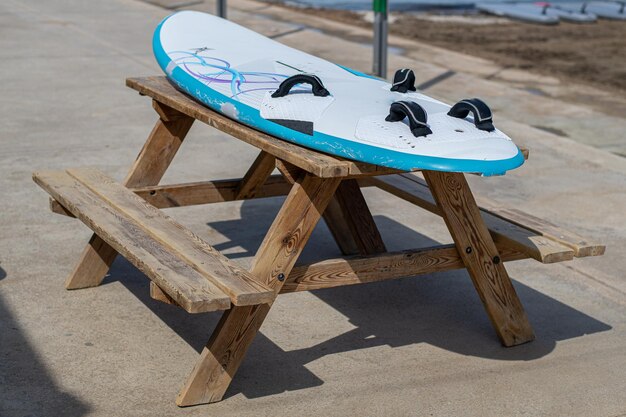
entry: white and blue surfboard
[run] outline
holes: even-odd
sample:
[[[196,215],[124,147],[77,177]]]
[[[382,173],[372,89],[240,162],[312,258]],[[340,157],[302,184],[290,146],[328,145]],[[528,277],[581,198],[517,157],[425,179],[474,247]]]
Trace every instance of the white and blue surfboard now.
[[[524,159],[518,148],[508,136],[491,126],[491,112],[480,101],[468,100],[456,105],[456,117],[447,115],[452,107],[414,91],[391,91],[392,84],[338,65],[286,46],[224,19],[200,12],[182,11],[167,17],[156,29],[153,40],[154,53],[160,66],[176,87],[203,104],[240,122],[285,140],[326,153],[355,160],[403,170],[422,169],[500,175],[523,164]],[[397,72],[396,90],[411,81],[412,74],[406,70]]]

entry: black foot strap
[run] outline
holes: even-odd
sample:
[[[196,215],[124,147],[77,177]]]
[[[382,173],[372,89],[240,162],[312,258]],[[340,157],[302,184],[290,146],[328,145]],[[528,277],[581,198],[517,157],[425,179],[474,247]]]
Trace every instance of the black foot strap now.
[[[324,86],[320,78],[315,75],[309,74],[296,74],[286,79],[280,84],[278,89],[272,94],[272,98],[285,97],[295,85],[304,83],[312,85],[312,92],[314,96],[327,97],[330,93]]]
[[[389,114],[385,120],[389,122],[398,122],[408,118],[410,130],[415,137],[426,136],[433,133],[427,124],[427,115],[423,108],[417,103],[410,101],[398,101],[391,104]]]
[[[413,71],[409,69],[401,69],[396,71],[391,89],[391,91],[396,91],[401,93],[405,93],[408,91],[416,91],[415,82],[415,76]]]
[[[470,112],[472,113],[474,119],[474,123],[477,128],[484,131],[491,131],[495,130],[493,123],[492,113],[488,105],[478,98],[471,99],[465,99],[460,101],[453,106],[448,113],[449,116],[463,119],[467,117]]]

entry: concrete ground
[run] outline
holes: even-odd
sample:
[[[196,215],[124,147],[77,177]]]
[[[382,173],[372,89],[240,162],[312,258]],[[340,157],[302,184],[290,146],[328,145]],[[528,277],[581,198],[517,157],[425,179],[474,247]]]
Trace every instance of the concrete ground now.
[[[545,124],[563,120],[562,108],[539,102],[506,80],[486,80],[476,71],[462,72],[458,59],[446,67],[444,51],[438,51],[438,63],[428,62],[427,57],[393,56],[390,68],[406,63],[419,69],[422,84],[445,71],[455,71],[455,76],[432,87],[432,93],[451,100],[470,94],[498,98],[497,124],[532,150],[527,165],[501,178],[469,178],[475,191],[608,244],[606,256],[548,265],[526,260],[507,266],[538,337],[535,342],[509,349],[501,348],[465,272],[455,272],[354,287],[280,296],[223,402],[179,410],[173,400],[220,314],[191,315],[148,298],[148,281],[126,261],[118,258],[101,288],[67,292],[62,285],[90,233],[81,223],[47,211],[47,195],[30,181],[31,171],[90,164],[122,179],[156,119],[148,101],[123,86],[125,77],[160,73],[150,53],[151,30],[169,11],[136,0],[6,0],[0,3],[0,143],[0,189],[4,198],[0,218],[0,416],[153,416],[436,415],[502,416],[517,415],[617,416],[626,414],[626,213],[626,161],[600,145],[588,146],[592,139],[575,141],[535,127],[527,119],[541,105]],[[280,205],[280,198],[167,211],[229,256],[246,265]],[[164,182],[239,177],[256,154],[253,148],[199,124],[194,127]],[[283,34],[280,40],[361,70],[369,70],[370,50],[361,43],[310,27],[287,35],[294,25],[259,15],[266,6],[235,0],[230,17],[265,33]],[[440,220],[375,190],[365,193],[390,250],[450,241]],[[305,260],[339,255],[326,228],[320,224],[305,254]],[[624,119],[568,102],[578,126],[588,126],[590,117],[602,116],[606,132],[617,131]]]

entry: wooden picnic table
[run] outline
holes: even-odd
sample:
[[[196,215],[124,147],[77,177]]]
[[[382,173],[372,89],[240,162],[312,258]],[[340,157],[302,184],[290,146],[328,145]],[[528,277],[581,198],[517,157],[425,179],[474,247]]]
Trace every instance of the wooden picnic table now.
[[[190,313],[226,310],[175,402],[182,407],[221,400],[278,294],[387,280],[462,268],[466,268],[500,340],[505,347],[532,341],[533,331],[503,263],[528,258],[545,263],[566,261],[578,257],[602,255],[605,247],[532,216],[481,198],[479,208],[463,174],[431,171],[409,173],[326,155],[276,138],[239,123],[201,105],[173,88],[164,77],[127,78],[127,86],[150,98],[159,118],[122,185],[92,168],[33,173],[34,180],[52,196],[51,209],[56,213],[77,217],[95,232],[66,282],[66,288],[75,289],[98,286],[119,252],[150,278],[150,295],[157,300],[178,305]],[[260,246],[249,270],[242,268],[158,209],[286,195],[286,199]],[[259,155],[242,178],[179,184],[159,185],[160,181],[196,119],[260,149]],[[363,196],[360,187],[377,187],[443,218],[455,244],[388,252]],[[295,264],[319,219],[323,217],[344,256],[305,264]],[[271,175],[277,167],[281,175]]]

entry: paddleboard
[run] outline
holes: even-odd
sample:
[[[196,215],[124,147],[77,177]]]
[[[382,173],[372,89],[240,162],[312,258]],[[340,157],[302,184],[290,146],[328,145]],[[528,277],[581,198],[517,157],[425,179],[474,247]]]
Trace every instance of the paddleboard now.
[[[483,12],[494,15],[527,22],[551,25],[552,24],[559,24],[559,16],[552,13],[542,13],[542,10],[529,4],[503,3],[477,3],[476,8]]]
[[[569,10],[583,13],[594,14],[602,18],[616,20],[626,20],[626,3],[622,2],[610,2],[605,1],[601,2],[575,2],[559,3],[557,7],[564,10]]]
[[[489,109],[476,99],[462,100],[453,107],[410,89],[410,83],[416,77],[407,69],[397,72],[395,84],[338,65],[281,44],[229,21],[208,14],[183,10],[164,19],[155,30],[153,41],[154,54],[160,66],[175,86],[203,104],[239,122],[288,141],[333,155],[402,170],[422,169],[500,175],[523,164],[524,157],[511,139],[493,126]],[[406,85],[409,91],[401,92]]]

